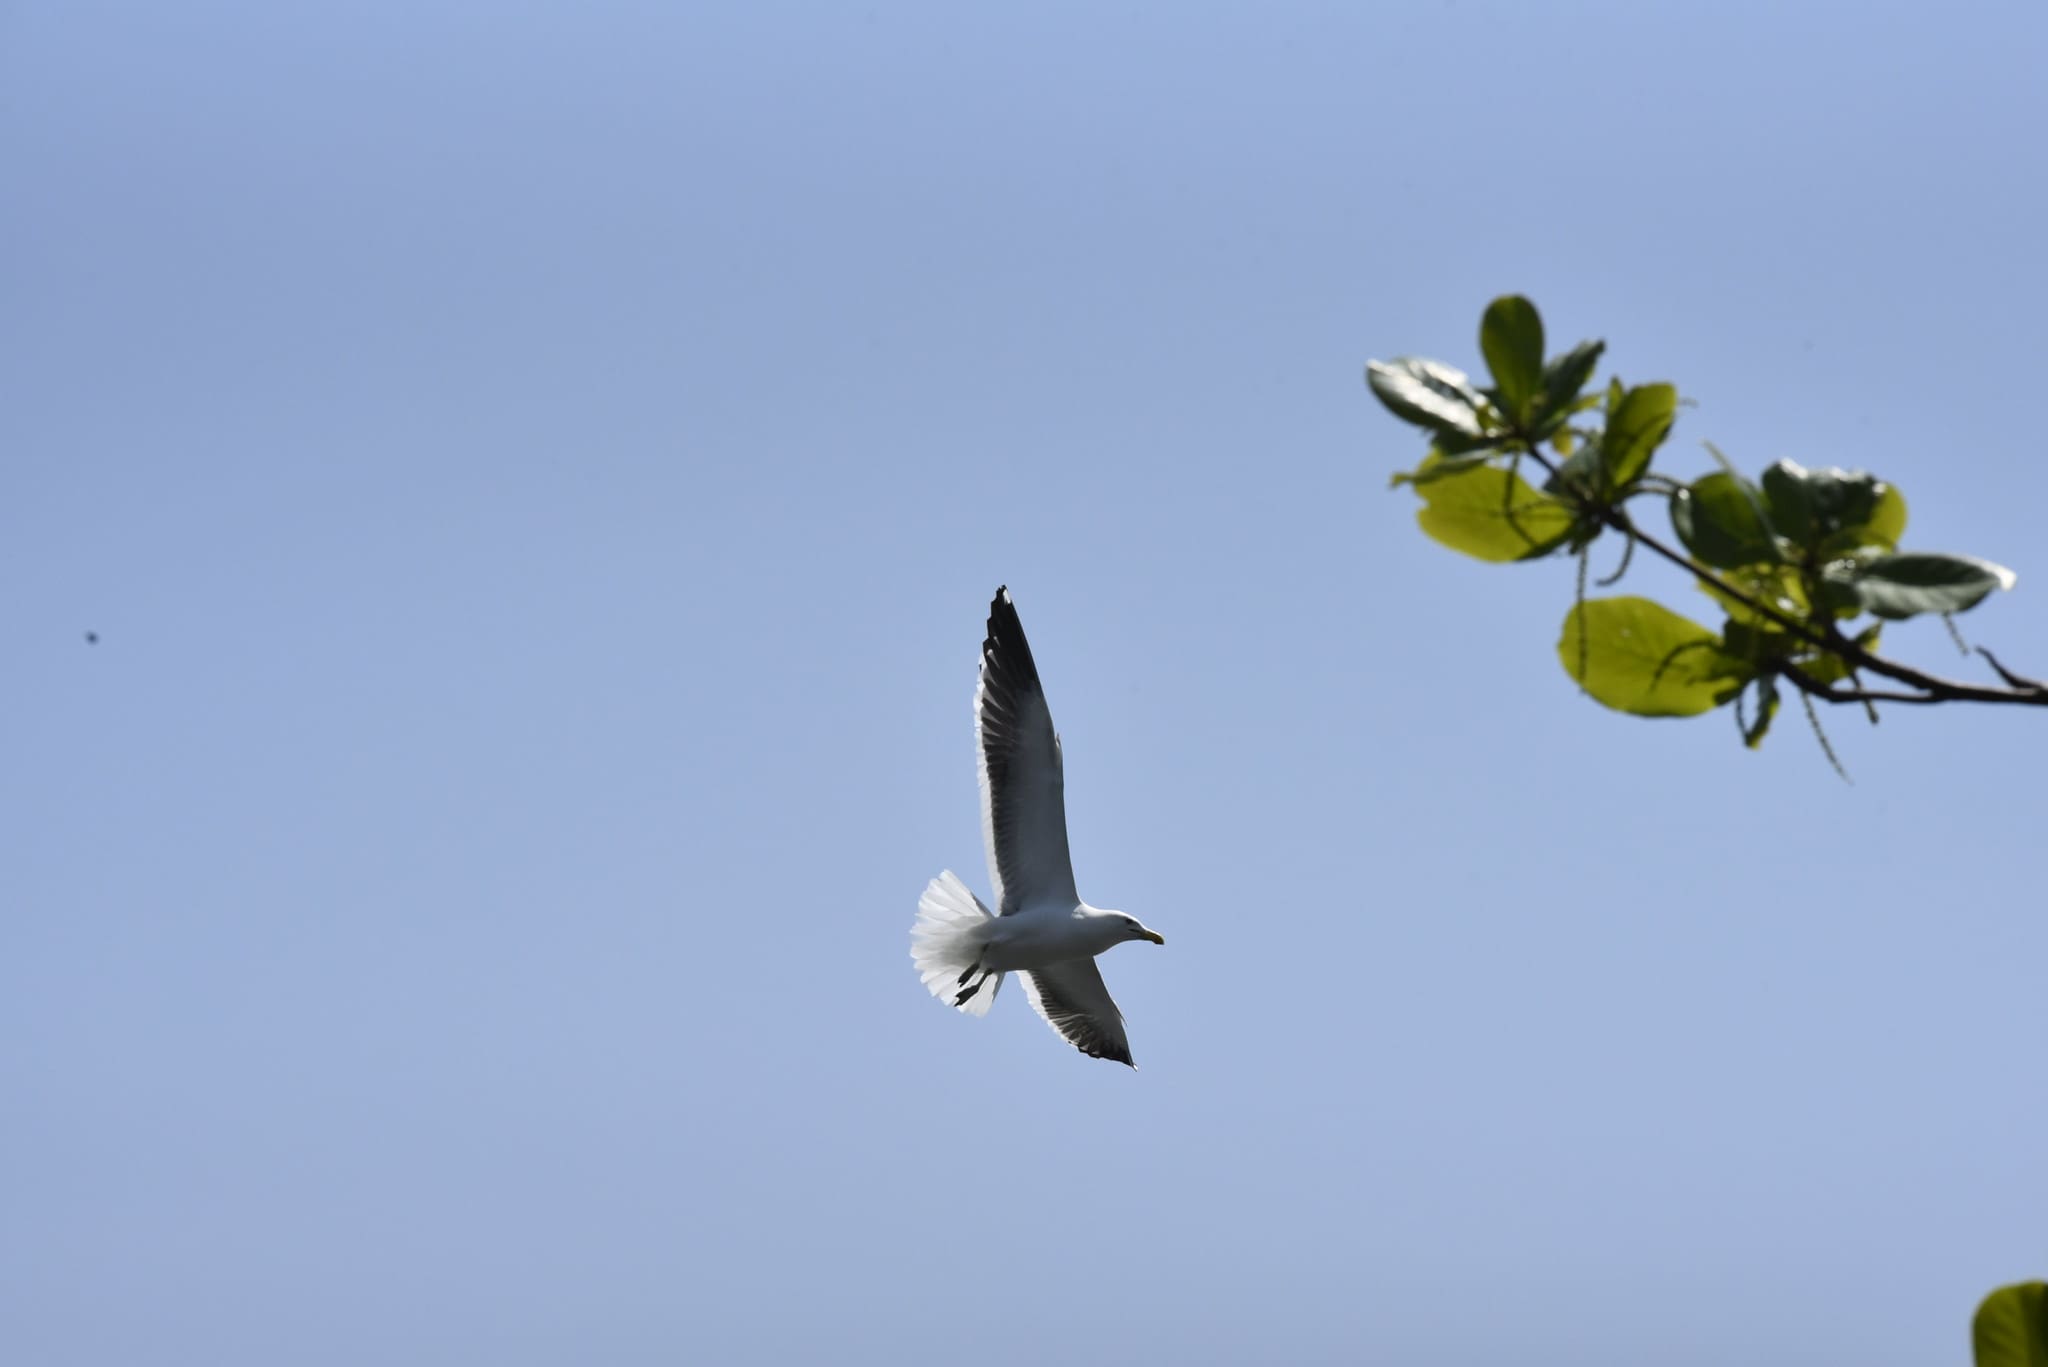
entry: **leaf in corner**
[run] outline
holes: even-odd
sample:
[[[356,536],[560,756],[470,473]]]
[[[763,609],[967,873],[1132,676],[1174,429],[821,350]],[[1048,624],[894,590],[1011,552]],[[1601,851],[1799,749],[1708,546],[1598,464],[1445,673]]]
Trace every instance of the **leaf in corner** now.
[[[1972,1338],[1976,1367],[2048,1367],[2048,1283],[2034,1281],[1998,1288],[1983,1300],[1972,1321]]]

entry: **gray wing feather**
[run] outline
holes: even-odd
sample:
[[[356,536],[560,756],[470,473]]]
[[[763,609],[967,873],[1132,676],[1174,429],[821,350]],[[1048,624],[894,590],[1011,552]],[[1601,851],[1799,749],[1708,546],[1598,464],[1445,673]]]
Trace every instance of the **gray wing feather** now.
[[[1005,916],[1025,905],[1042,901],[1077,902],[1064,813],[1063,759],[1034,661],[1007,587],[999,589],[990,608],[975,705],[980,789],[985,843],[998,913]]]
[[[1033,1008],[1067,1041],[1088,1056],[1119,1062],[1135,1068],[1119,1010],[1110,996],[1093,957],[1064,961],[1018,974]]]

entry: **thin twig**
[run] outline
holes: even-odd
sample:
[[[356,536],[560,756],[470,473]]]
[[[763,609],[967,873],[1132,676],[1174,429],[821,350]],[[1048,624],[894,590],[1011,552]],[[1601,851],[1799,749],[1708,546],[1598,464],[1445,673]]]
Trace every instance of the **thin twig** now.
[[[1589,662],[1589,639],[1585,623],[1587,573],[1590,553],[1589,546],[1581,546],[1577,555],[1576,580],[1574,610],[1578,644],[1576,678],[1583,693],[1587,692],[1586,679]]]
[[[1820,720],[1809,695],[1802,693],[1801,702],[1812,730],[1825,756],[1840,778],[1853,786],[1853,781],[1838,757],[1825,733]]]
[[[2018,675],[2002,666],[1989,649],[1979,646],[1976,652],[1983,656],[1994,670],[2006,683],[2018,690],[2036,692],[2048,692],[2048,683]]]
[[[1597,581],[1596,586],[1604,588],[1619,582],[1625,574],[1632,561],[1636,538],[1632,528],[1625,538],[1623,555],[1616,569],[1609,575]]]

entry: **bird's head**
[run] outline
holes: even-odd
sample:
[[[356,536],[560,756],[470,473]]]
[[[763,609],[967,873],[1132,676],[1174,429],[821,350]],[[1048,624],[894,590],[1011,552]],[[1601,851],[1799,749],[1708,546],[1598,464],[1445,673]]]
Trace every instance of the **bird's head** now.
[[[1163,946],[1165,942],[1164,937],[1141,924],[1137,919],[1119,912],[1112,912],[1122,931],[1122,938],[1128,940],[1144,940]]]

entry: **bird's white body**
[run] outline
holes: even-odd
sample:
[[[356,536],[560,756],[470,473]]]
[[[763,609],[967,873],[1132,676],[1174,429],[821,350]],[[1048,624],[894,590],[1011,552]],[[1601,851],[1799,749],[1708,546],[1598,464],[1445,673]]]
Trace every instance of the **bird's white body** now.
[[[1030,970],[1077,958],[1091,958],[1130,938],[1126,931],[1128,919],[1116,912],[1099,909],[1081,903],[1065,909],[1056,904],[1040,904],[992,919],[981,960],[989,967],[1002,972]]]
[[[1006,589],[999,589],[990,611],[975,705],[982,815],[991,878],[1000,914],[992,914],[949,869],[931,881],[920,899],[910,952],[923,980],[935,995],[971,1015],[986,1014],[1007,973],[1017,972],[1033,1007],[1065,1038],[1084,1053],[1133,1065],[1120,1014],[1093,960],[1124,940],[1141,939],[1164,945],[1163,938],[1124,913],[1088,906],[1075,892],[1064,815],[1063,757],[1028,644]]]

